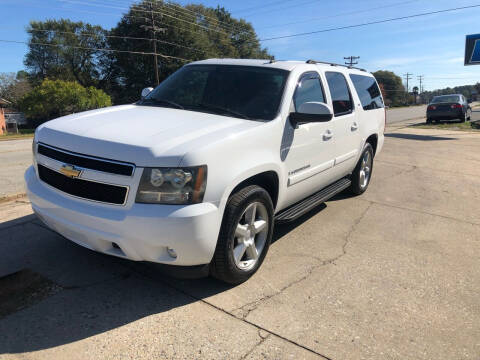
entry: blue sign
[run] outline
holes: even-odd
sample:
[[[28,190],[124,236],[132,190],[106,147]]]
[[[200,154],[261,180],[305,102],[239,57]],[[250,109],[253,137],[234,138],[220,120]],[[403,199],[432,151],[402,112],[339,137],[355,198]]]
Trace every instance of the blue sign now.
[[[465,60],[465,65],[480,65],[480,34],[475,34],[477,35],[467,35],[466,39]]]

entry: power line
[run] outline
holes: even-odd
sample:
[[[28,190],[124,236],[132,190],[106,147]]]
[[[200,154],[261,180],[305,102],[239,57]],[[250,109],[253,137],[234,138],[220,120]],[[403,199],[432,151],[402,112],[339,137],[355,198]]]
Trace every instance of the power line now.
[[[184,16],[190,16],[195,19],[197,16],[201,16],[203,18],[209,19],[215,22],[220,26],[220,24],[224,24],[223,27],[226,30],[232,30],[235,26],[226,22],[220,20],[216,17],[211,15],[207,15],[203,13],[189,9],[180,5],[173,3],[169,1],[165,1],[161,3],[144,0],[137,5],[129,3],[120,3],[115,0],[106,0],[114,3],[123,5],[128,6],[133,6],[142,8],[146,9],[145,4],[154,4],[170,11],[177,12]]]
[[[420,17],[437,14],[468,9],[480,7],[480,4],[467,6],[452,8],[442,10],[427,12],[411,15],[369,22],[352,25],[337,27],[314,31],[300,33],[268,38],[258,40],[261,41],[260,42],[294,37],[303,36],[334,31],[360,27],[378,24],[396,21],[407,19]]]
[[[203,52],[205,51],[194,48],[175,43],[170,42],[158,39],[147,38],[143,37],[120,36],[114,35],[100,35],[106,38],[116,38],[130,40],[138,40],[153,41],[187,49],[197,52],[205,53]],[[61,31],[53,29],[39,29],[27,28],[27,32],[31,31],[34,32],[53,32],[63,34],[70,34],[79,36],[98,36],[98,34],[82,32],[80,33],[64,31]]]
[[[166,59],[174,59],[183,61],[188,62],[193,61],[190,59],[186,59],[178,57],[166,55],[158,53],[148,52],[133,51],[112,49],[103,48],[99,48],[79,46],[60,44],[56,44],[36,42],[30,42],[10,40],[0,39],[0,42],[21,44],[46,46],[66,48],[71,48],[87,50],[108,52],[127,53],[141,55],[148,55],[146,56],[156,55]]]
[[[83,2],[74,0],[59,0],[59,1],[73,4],[77,4],[91,6],[95,6],[116,9],[123,10],[127,10],[139,12],[146,13],[150,14],[152,11],[142,10],[138,10],[114,6],[98,4],[88,3]],[[196,26],[205,30],[212,31],[228,35],[228,34],[223,31],[211,28],[192,22],[170,15],[161,12],[155,11],[152,12],[156,14],[160,14],[189,24]]]
[[[363,9],[364,10],[358,10],[340,13],[320,17],[312,18],[304,20],[272,25],[259,28],[262,29],[266,29],[278,27],[283,27],[289,25],[293,25],[311,22],[320,20],[329,19],[342,16],[355,15],[360,13],[369,12],[380,9],[388,8],[407,4],[419,1],[421,0],[407,0],[409,1],[404,1],[392,4]]]

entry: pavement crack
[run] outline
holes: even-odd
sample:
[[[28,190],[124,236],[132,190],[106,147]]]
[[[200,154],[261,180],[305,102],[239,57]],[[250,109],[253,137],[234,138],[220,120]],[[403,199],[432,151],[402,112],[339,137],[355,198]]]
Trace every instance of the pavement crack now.
[[[269,330],[257,324],[246,319],[242,319],[238,317],[231,312],[224,309],[210,302],[199,296],[197,296],[186,291],[180,287],[174,285],[168,281],[154,278],[151,277],[126,264],[122,264],[125,268],[130,270],[133,273],[137,275],[154,283],[159,283],[172,289],[186,296],[202,303],[216,310],[221,312],[230,317],[236,320],[241,321],[259,330],[259,336],[263,337],[269,334],[286,342],[303,349],[322,358],[326,360],[331,360],[333,359],[315,350],[310,348],[271,330]]]
[[[342,248],[342,252],[338,255],[330,259],[324,260],[320,260],[319,258],[309,255],[309,257],[318,261],[319,262],[309,268],[306,274],[284,286],[274,293],[264,296],[261,298],[246,304],[233,310],[234,315],[240,319],[244,320],[265,301],[277,296],[293,286],[305,280],[316,270],[321,267],[332,264],[347,254],[347,247],[350,242],[351,236],[365,216],[373,204],[371,201],[369,204],[359,217],[350,228],[346,235]]]
[[[239,359],[242,360],[243,360],[247,358],[253,351],[264,343],[271,335],[270,333],[264,333],[263,330],[259,329],[258,330],[258,335],[260,338],[260,340],[244,355]]]

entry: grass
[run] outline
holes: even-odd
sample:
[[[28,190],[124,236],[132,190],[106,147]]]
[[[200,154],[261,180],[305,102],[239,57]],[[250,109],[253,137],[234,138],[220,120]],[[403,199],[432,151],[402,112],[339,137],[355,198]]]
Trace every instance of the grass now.
[[[471,131],[480,132],[480,120],[475,122],[447,122],[432,124],[420,123],[411,125],[411,127],[419,128],[424,129],[440,129],[444,130],[467,131]]]
[[[0,135],[0,141],[13,140],[19,139],[23,139],[32,138],[34,135],[35,129],[19,129],[19,133],[17,134],[10,134]]]

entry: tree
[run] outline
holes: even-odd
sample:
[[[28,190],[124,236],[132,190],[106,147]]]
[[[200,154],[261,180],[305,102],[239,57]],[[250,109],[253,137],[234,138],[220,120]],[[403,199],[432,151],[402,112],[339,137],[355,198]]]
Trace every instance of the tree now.
[[[111,98],[101,90],[91,87],[85,88],[78,83],[59,80],[50,80],[46,79],[40,85],[36,87],[22,98],[19,103],[20,110],[24,112],[29,120],[31,120],[37,125],[45,121],[58,117],[73,113],[109,106],[111,106]]]
[[[202,5],[188,5],[184,7],[178,4],[169,5],[167,13],[163,2],[159,1],[154,5],[151,0],[144,0],[130,8],[109,35],[116,36],[108,38],[108,43],[111,49],[119,49],[137,52],[153,53],[153,35],[157,38],[156,47],[158,64],[160,81],[189,61],[218,57],[223,58],[260,58],[269,59],[273,57],[261,47],[252,25],[242,20],[235,19],[223,8],[209,8]],[[142,88],[156,85],[155,77],[154,56],[115,52],[111,54],[113,69],[114,81],[112,94],[116,103],[132,102],[138,99]],[[146,39],[132,41],[125,36]]]
[[[101,27],[81,22],[76,22],[66,19],[59,20],[31,21],[27,32],[30,36],[29,41],[29,50],[24,60],[32,81],[37,84],[47,78],[69,81],[76,81],[83,86],[102,86],[108,74],[108,64],[105,60],[105,52],[96,49],[103,49],[107,47],[106,37],[107,31]]]
[[[401,78],[392,72],[388,71],[384,71],[380,70],[373,73],[378,82],[383,90],[385,97],[386,103],[391,106],[396,106],[401,105],[405,98],[405,89],[402,82]]]
[[[19,100],[27,93],[31,90],[31,87],[26,76],[24,72],[20,71],[17,74],[13,73],[0,73],[0,97],[10,101],[15,108],[17,105]]]

